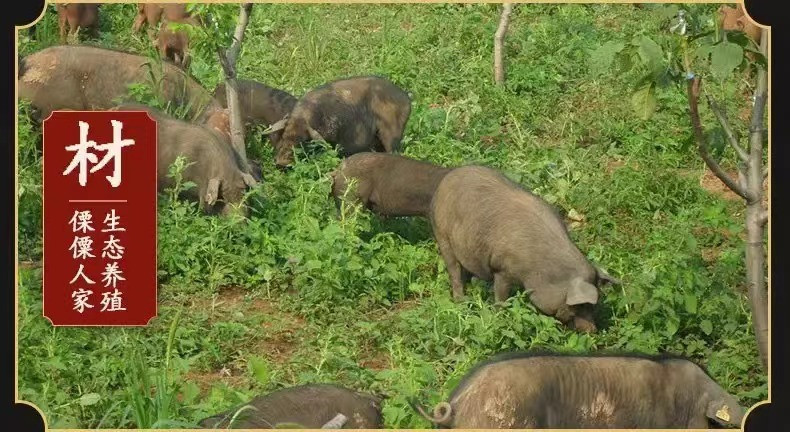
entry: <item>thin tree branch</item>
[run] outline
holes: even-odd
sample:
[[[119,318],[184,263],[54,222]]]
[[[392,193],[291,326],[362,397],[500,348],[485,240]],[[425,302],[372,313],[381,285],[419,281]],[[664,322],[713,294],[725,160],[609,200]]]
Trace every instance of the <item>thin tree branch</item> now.
[[[235,65],[237,59],[240,52],[245,33],[246,28],[248,24],[253,5],[252,3],[244,3],[241,7],[232,42],[227,53],[229,63]]]
[[[243,3],[240,8],[239,15],[234,32],[233,39],[227,50],[218,47],[218,57],[226,79],[226,94],[227,104],[229,111],[229,124],[231,144],[243,163],[245,170],[251,174],[251,168],[246,156],[246,146],[244,140],[245,136],[238,95],[238,91],[236,79],[236,63],[239,56],[244,38],[246,28],[248,24],[253,5],[252,3]]]
[[[225,51],[220,46],[217,50],[218,57],[222,68],[226,78],[235,78],[235,69],[230,63]]]
[[[494,75],[495,83],[501,85],[505,82],[505,70],[503,56],[504,37],[507,31],[509,23],[509,16],[512,10],[512,3],[504,3],[503,6],[498,27],[495,34],[494,43]]]
[[[713,98],[711,95],[705,94],[710,108],[722,127],[728,139],[731,146],[733,147],[741,161],[746,162],[748,161],[748,154],[740,145],[729,123],[723,110]]]
[[[697,76],[688,82],[688,90],[689,110],[694,133],[697,143],[699,153],[711,171],[730,189],[748,202],[752,202],[753,198],[752,194],[727,175],[726,173],[714,159],[710,153],[702,128],[698,110],[698,106],[700,78]]]

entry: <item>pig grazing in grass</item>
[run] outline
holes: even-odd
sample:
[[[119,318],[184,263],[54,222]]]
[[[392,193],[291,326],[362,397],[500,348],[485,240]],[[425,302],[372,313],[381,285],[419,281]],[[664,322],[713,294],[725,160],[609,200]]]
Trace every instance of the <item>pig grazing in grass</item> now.
[[[337,170],[332,172],[332,193],[338,205],[345,194],[352,179],[356,179],[356,191],[349,199],[359,202],[367,208],[380,216],[428,216],[431,201],[438,184],[451,169],[427,162],[387,153],[363,152],[352,155],[343,160]]]
[[[319,429],[328,424],[327,428],[338,428],[332,425],[340,419],[344,429],[377,429],[382,427],[380,399],[371,395],[364,394],[330,384],[308,384],[279,390],[264,396],[260,396],[245,404],[256,408],[241,410],[232,425],[231,420],[242,406],[202,420],[198,423],[202,428],[213,429],[225,428],[238,429],[259,429],[292,428]]]
[[[289,93],[282,90],[270,87],[256,81],[238,79],[237,83],[239,102],[242,118],[247,125],[256,124],[267,126],[272,125],[286,117],[297,103],[297,99]],[[214,96],[223,106],[227,107],[226,83],[222,82],[214,89]],[[282,134],[282,130],[268,134],[271,143],[276,149]]]
[[[289,113],[297,103],[297,99],[288,92],[268,86],[253,80],[239,79],[237,85],[242,117],[245,122],[253,124],[271,125],[282,119]],[[226,84],[222,82],[214,89],[214,96],[225,108],[227,105]]]
[[[398,152],[404,129],[411,111],[411,101],[407,93],[388,80],[380,77],[371,76],[349,78],[327,83],[308,92],[300,99],[286,118],[272,125],[270,133],[283,131],[276,150],[275,162],[280,167],[289,166],[293,161],[293,147],[312,140],[323,140],[338,147],[339,153],[345,157],[363,151],[375,151]]]
[[[472,429],[595,428],[602,429],[707,429],[713,427],[740,428],[745,412],[736,399],[715,382],[705,371],[691,361],[670,356],[610,355],[594,355],[582,356],[541,353],[509,353],[480,364],[467,374],[451,394],[448,402],[440,402],[430,415],[417,403],[410,401],[413,407],[430,421],[443,428]]]
[[[227,215],[237,210],[243,215],[248,215],[248,209],[242,202],[243,196],[249,188],[257,184],[254,178],[242,169],[237,155],[223,139],[221,133],[207,127],[193,124],[176,119],[153,108],[139,104],[123,104],[112,109],[120,111],[145,111],[157,122],[158,140],[158,187],[160,192],[173,186],[173,179],[168,177],[169,169],[178,156],[184,156],[189,165],[183,172],[183,181],[192,181],[198,186],[183,193],[185,198],[198,201],[205,213]]]
[[[191,117],[201,123],[223,108],[202,85],[170,62],[163,62],[160,69],[157,64],[146,65],[152,62],[148,57],[124,52],[82,45],[61,45],[42,49],[19,60],[18,94],[20,98],[28,100],[40,113],[42,120],[52,111],[61,109],[84,110],[109,109],[119,103],[130,102],[128,85],[133,84],[149,84],[163,99],[177,106],[186,106]],[[152,74],[160,84],[154,84],[151,79]]]
[[[519,285],[527,291],[533,304],[542,312],[572,326],[578,330],[590,332],[597,330],[593,318],[593,306],[598,303],[599,287],[605,282],[619,282],[591,264],[572,241],[562,220],[550,205],[535,195],[528,192],[495,170],[486,167],[470,165],[453,169],[443,177],[436,190],[431,204],[430,217],[437,244],[450,276],[454,299],[463,298],[464,284],[470,273],[483,280],[493,280],[495,301],[500,304],[509,297],[512,285]]]

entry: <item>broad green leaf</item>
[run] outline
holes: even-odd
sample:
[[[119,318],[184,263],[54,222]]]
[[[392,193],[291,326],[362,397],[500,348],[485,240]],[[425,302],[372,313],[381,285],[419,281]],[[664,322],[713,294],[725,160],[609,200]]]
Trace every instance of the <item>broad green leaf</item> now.
[[[257,356],[252,356],[249,361],[249,368],[253,375],[260,384],[266,386],[269,382],[270,375],[269,372],[269,366],[267,361]]]
[[[712,51],[714,46],[713,45],[705,44],[701,44],[695,51],[695,56],[700,59],[703,60],[707,60],[710,55]]]
[[[743,50],[739,45],[728,42],[723,42],[713,47],[711,54],[711,68],[713,73],[720,79],[725,78],[730,75],[733,71],[743,60]]]
[[[93,405],[99,402],[100,398],[100,395],[96,393],[88,393],[83,395],[79,398],[78,403],[82,406],[88,406]]]
[[[748,47],[753,45],[754,43],[744,32],[740,31],[726,31],[726,41],[736,44],[744,48]]]
[[[700,322],[700,327],[703,332],[707,335],[710,335],[712,332],[712,324],[710,320],[705,319]]]
[[[599,76],[606,72],[610,68],[615,57],[618,53],[622,51],[625,46],[624,42],[616,41],[608,41],[590,53],[590,70],[593,76]]]
[[[652,75],[657,76],[664,70],[663,61],[663,53],[661,48],[657,43],[647,36],[643,36],[638,39],[638,52],[640,57],[645,64]]]
[[[697,298],[695,295],[691,294],[686,294],[684,297],[686,311],[691,314],[696,314],[697,310]]]
[[[658,7],[656,11],[656,15],[658,16],[660,20],[664,21],[672,18],[677,15],[679,9],[677,5],[673,4],[663,5]]]
[[[654,83],[649,83],[634,92],[631,99],[632,105],[637,115],[640,119],[647,120],[653,115],[657,106]]]
[[[726,142],[727,138],[725,133],[722,127],[718,126],[706,132],[706,138],[712,155],[715,159],[720,160],[722,156],[726,146]]]
[[[676,334],[679,327],[679,323],[677,317],[667,317],[666,322],[666,332],[668,336],[672,336]]]

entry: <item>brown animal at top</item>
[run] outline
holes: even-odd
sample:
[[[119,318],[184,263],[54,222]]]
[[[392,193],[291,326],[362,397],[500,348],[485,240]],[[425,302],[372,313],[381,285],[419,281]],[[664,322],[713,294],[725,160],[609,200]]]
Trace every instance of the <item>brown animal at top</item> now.
[[[501,354],[479,364],[466,374],[450,395],[448,401],[437,404],[433,415],[426,413],[420,404],[413,400],[408,401],[425,418],[442,428],[471,429],[707,429],[714,427],[740,428],[746,412],[737,399],[711,378],[701,367],[686,359],[665,355],[650,356],[629,354],[617,355],[574,355],[547,353],[516,353]]]
[[[482,280],[493,281],[495,302],[502,303],[509,297],[513,284],[529,293],[529,300],[542,312],[580,331],[595,332],[594,308],[598,303],[600,287],[606,282],[620,283],[592,264],[573,242],[562,219],[551,205],[493,169],[481,166],[469,165],[455,168],[445,175],[434,193],[429,214],[435,238],[450,277],[454,299],[462,299],[465,283],[472,274]]]
[[[761,28],[752,22],[746,13],[742,4],[738,4],[737,7],[731,7],[727,5],[721,5],[718,11],[720,28],[729,31],[742,31],[759,46],[761,39]]]
[[[132,29],[135,33],[139,32],[143,25],[148,24],[148,34],[152,41],[154,40],[154,31],[157,25],[164,17],[164,20],[177,22],[189,16],[185,3],[138,3],[138,13],[133,24]]]
[[[188,69],[191,59],[188,51],[189,39],[189,35],[185,29],[174,30],[168,23],[189,24],[197,27],[199,23],[195,18],[189,17],[174,20],[163,19],[159,32],[158,41],[158,46],[161,57],[170,60],[175,64],[183,69]]]
[[[70,3],[66,4],[56,4],[58,19],[61,44],[67,41],[67,33],[69,36],[76,35],[79,29],[89,29],[90,33],[95,37],[98,31],[98,10],[99,4],[95,3]]]

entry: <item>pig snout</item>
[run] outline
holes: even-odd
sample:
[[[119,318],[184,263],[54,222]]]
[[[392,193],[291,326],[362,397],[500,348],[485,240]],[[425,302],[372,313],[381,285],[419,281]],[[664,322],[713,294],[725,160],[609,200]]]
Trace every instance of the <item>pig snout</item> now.
[[[287,171],[292,168],[293,158],[289,156],[282,155],[278,155],[275,160],[276,167],[282,171]]]

